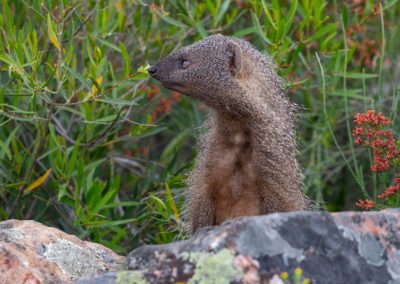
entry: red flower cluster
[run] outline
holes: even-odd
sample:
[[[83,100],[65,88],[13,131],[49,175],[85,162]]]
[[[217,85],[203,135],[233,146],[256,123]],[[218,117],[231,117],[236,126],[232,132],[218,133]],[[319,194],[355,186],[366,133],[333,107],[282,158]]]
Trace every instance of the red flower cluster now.
[[[362,200],[360,198],[356,204],[356,206],[364,210],[369,210],[374,208],[375,206],[375,205],[374,201],[366,199],[367,200]]]
[[[374,110],[369,110],[365,113],[361,114],[359,113],[355,115],[354,119],[355,123],[360,124],[367,123],[372,124],[376,126],[380,124],[384,125],[388,125],[392,123],[392,122],[381,113],[376,114],[376,111]]]
[[[392,122],[381,113],[376,113],[375,110],[370,110],[362,114],[359,113],[355,115],[354,120],[356,126],[353,130],[353,135],[356,137],[355,142],[356,145],[363,145],[371,148],[373,152],[374,162],[370,169],[374,172],[380,172],[389,169],[391,161],[395,158],[400,156],[400,151],[397,149],[394,137],[390,129],[386,130],[383,127],[392,123]]]
[[[353,131],[353,135],[356,137],[355,144],[370,147],[373,153],[373,164],[370,169],[375,172],[380,172],[388,170],[392,164],[396,167],[395,159],[400,158],[400,150],[397,149],[396,142],[390,129],[385,129],[389,125],[393,123],[381,113],[376,113],[375,110],[370,110],[362,114],[355,114],[354,121],[356,125]],[[400,175],[398,172],[391,186],[390,186],[382,193],[378,195],[379,199],[384,200],[400,191]],[[375,207],[374,201],[370,200],[360,200],[355,204],[359,207],[365,210],[369,210]]]
[[[399,191],[400,191],[400,176],[399,176],[394,179],[394,184],[388,187],[382,194],[378,195],[378,198],[381,199],[385,199],[395,194]]]

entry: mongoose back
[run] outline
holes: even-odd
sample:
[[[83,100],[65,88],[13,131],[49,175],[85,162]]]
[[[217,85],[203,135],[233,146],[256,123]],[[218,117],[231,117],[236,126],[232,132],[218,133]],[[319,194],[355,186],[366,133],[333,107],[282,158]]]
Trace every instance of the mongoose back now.
[[[270,60],[264,56],[245,40],[218,35],[213,35],[176,51],[149,68],[149,74],[167,88],[180,92],[203,102],[212,109],[205,124],[206,132],[202,138],[195,166],[188,179],[188,185],[186,205],[186,214],[188,230],[191,234],[201,227],[217,225],[228,219],[243,216],[267,214],[271,212],[305,210],[308,202],[302,190],[301,171],[296,159],[297,150],[295,140],[294,112],[295,106],[288,100],[283,81],[274,71],[274,66]]]

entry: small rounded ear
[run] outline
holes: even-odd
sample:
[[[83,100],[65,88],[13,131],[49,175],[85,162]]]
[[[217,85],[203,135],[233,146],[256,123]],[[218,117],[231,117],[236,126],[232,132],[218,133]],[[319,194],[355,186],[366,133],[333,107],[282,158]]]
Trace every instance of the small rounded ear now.
[[[228,57],[229,63],[229,68],[232,75],[235,76],[239,74],[241,69],[242,61],[242,54],[240,46],[235,42],[233,40],[229,40],[227,44]]]

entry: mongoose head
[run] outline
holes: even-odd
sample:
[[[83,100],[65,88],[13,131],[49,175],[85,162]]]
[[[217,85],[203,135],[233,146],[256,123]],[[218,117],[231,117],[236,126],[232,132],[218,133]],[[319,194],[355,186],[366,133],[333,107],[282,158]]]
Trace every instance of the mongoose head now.
[[[242,67],[242,51],[237,39],[235,39],[220,35],[213,35],[202,40],[171,53],[166,58],[151,66],[148,71],[150,75],[168,89],[180,92],[187,95],[201,100],[212,107],[222,103],[221,97],[238,90],[238,87],[235,78],[241,75]]]

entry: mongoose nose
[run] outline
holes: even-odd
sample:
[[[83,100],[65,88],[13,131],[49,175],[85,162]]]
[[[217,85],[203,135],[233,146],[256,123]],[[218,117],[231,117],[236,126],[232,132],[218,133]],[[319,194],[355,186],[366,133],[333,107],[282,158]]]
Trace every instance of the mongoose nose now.
[[[154,75],[155,74],[157,70],[157,66],[156,65],[152,65],[148,68],[148,72],[150,75]]]

